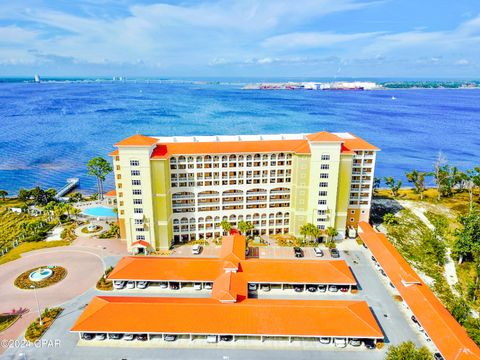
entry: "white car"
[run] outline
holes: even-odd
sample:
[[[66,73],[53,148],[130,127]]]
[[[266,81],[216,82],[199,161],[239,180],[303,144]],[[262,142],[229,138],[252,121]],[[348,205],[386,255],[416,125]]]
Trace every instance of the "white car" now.
[[[201,246],[197,244],[192,247],[192,251],[193,255],[199,255],[201,251]]]
[[[341,348],[345,348],[347,346],[347,342],[346,338],[334,338],[334,343],[335,347]]]
[[[332,292],[338,292],[338,287],[335,285],[330,285],[328,288],[329,291]]]
[[[353,338],[349,340],[349,344],[352,346],[357,347],[361,345],[362,343],[362,341],[357,338]]]
[[[331,338],[327,337],[321,337],[320,339],[319,337],[319,342],[322,344],[330,344],[331,342]]]
[[[218,339],[219,338],[215,335],[208,335],[207,338],[207,343],[217,343]]]
[[[95,340],[99,340],[102,341],[106,339],[106,334],[104,333],[99,333],[95,334]]]
[[[135,282],[133,281],[128,281],[126,285],[126,288],[129,289],[134,289],[135,287]]]
[[[149,284],[148,281],[138,281],[136,285],[137,288],[139,289],[143,289],[147,288]]]
[[[135,336],[134,334],[128,333],[123,336],[123,340],[127,341],[131,341],[134,340]]]
[[[324,253],[322,249],[318,247],[315,247],[314,250],[315,256],[319,257],[323,257],[324,255]]]
[[[118,280],[114,280],[113,283],[113,285],[114,289],[118,289],[116,290],[123,289],[125,286],[125,281]]]
[[[194,283],[194,284],[193,286],[194,290],[200,291],[198,290],[202,290],[202,284],[200,283]]]
[[[205,283],[204,286],[205,289],[208,290],[212,290],[212,283]]]
[[[167,289],[168,287],[168,283],[166,282],[160,282],[160,285],[159,285],[161,289]]]
[[[257,284],[250,283],[248,286],[248,290],[251,291],[256,291],[257,289]]]

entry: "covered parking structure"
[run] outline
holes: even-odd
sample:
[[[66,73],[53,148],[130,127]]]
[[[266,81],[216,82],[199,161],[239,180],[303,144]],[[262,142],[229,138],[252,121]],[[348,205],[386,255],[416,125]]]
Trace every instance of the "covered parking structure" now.
[[[383,233],[376,232],[367,222],[359,222],[358,234],[388,277],[400,295],[442,355],[446,360],[480,359],[480,350],[463,328],[448,311],[429,288],[390,242]]]
[[[80,336],[84,333],[147,334],[149,340],[153,337],[163,338],[167,335],[176,335],[191,339],[213,335],[225,335],[232,336],[234,341],[245,337],[262,341],[282,338],[291,342],[299,339],[340,338],[350,339],[350,338],[379,340],[384,337],[366,301],[294,300],[272,300],[246,299],[232,303],[223,303],[211,298],[172,298],[150,297],[114,297],[100,296],[93,299],[72,328],[71,332],[78,332]]]

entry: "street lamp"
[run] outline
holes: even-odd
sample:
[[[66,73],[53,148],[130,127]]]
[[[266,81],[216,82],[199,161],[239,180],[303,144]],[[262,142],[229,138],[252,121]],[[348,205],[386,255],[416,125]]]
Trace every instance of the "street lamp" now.
[[[30,288],[34,290],[34,293],[37,306],[37,309],[39,316],[40,321],[39,319],[40,326],[43,326],[42,313],[41,315],[39,303],[36,291],[36,287],[33,285],[31,285]]]

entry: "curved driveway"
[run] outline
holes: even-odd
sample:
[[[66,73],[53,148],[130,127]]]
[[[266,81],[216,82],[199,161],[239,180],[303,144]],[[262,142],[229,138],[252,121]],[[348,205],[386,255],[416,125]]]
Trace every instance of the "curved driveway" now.
[[[30,312],[17,321],[13,326],[0,334],[0,339],[16,339],[33,319],[38,316],[33,290],[23,290],[16,287],[13,280],[20,274],[29,269],[45,265],[58,265],[67,269],[67,276],[60,282],[51,286],[36,290],[41,310],[61,304],[80,295],[95,285],[104,270],[104,265],[100,256],[91,251],[76,248],[54,248],[24,253],[20,259],[5,264],[0,267],[0,313],[9,312],[13,309],[28,308]]]

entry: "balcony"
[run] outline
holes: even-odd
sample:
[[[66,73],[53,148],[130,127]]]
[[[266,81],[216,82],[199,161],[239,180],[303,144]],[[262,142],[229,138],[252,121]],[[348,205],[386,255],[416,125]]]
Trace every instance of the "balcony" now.
[[[198,198],[218,198],[219,196],[219,194],[200,194],[199,193]]]

